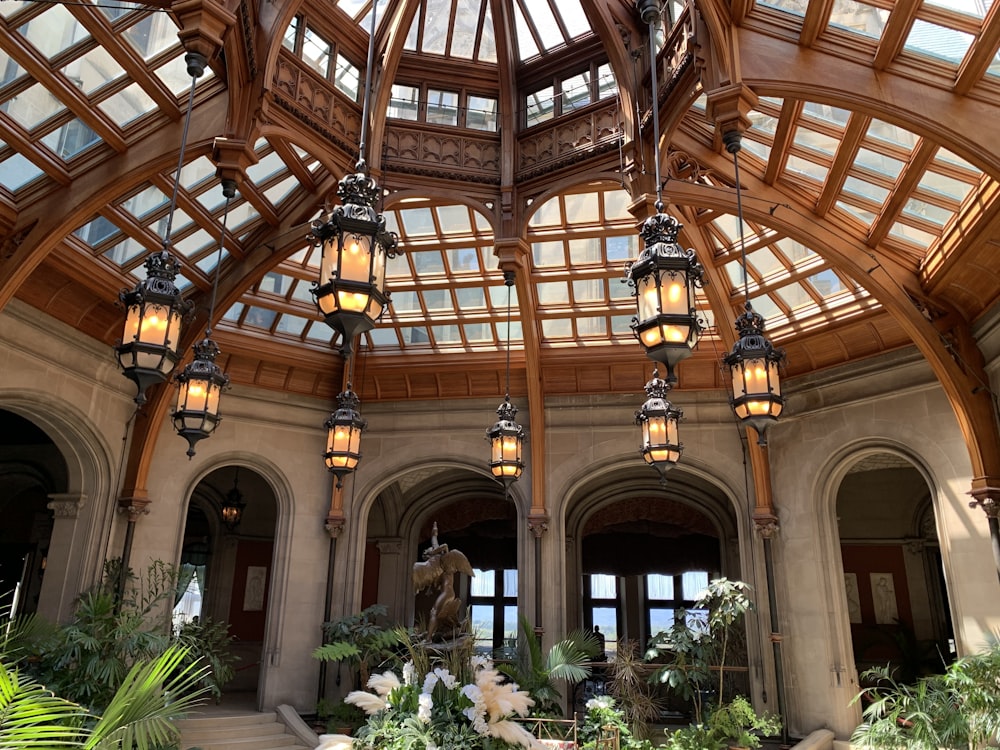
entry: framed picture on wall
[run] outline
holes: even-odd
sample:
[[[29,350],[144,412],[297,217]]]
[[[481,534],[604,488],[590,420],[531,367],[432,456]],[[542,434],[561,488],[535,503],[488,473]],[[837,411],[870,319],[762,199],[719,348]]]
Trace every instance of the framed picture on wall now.
[[[263,610],[266,583],[267,567],[263,566],[248,566],[244,595],[243,610],[247,612]]]

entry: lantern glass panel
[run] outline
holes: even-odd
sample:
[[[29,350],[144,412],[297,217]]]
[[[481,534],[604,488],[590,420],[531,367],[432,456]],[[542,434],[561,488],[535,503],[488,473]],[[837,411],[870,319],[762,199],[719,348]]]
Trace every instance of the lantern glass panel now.
[[[666,324],[661,327],[661,339],[666,343],[683,343],[687,341],[691,332],[691,326],[687,325]]]
[[[350,233],[345,236],[346,247],[342,250],[340,260],[340,279],[366,284],[372,281],[372,254],[371,250],[372,236]]]
[[[325,283],[336,278],[337,271],[339,266],[339,259],[340,237],[338,233],[323,242],[323,250],[321,264],[320,282]]]
[[[687,316],[690,312],[686,286],[686,273],[663,272],[660,279],[659,293],[661,310],[662,314],[671,315]]]
[[[317,303],[321,311],[324,315],[328,315],[334,312],[338,309],[337,304],[337,295],[331,291],[328,291],[327,293],[317,297]]]
[[[638,284],[637,298],[638,302],[638,317],[639,321],[646,321],[656,316],[658,312],[657,288],[654,275],[650,274],[639,279]]]
[[[385,286],[386,262],[386,254],[381,247],[377,247],[374,256],[372,268],[372,276],[376,290],[382,291]]]
[[[336,296],[338,304],[334,309],[339,309],[347,312],[364,313],[368,307],[370,300],[370,295],[364,291],[338,290]]]

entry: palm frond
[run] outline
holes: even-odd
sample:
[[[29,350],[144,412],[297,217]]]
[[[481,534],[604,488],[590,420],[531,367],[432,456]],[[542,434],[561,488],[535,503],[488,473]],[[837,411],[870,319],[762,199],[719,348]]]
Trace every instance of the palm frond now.
[[[81,728],[82,721],[88,714],[81,706],[58,697],[35,681],[22,676],[0,661],[0,747],[28,750],[78,747],[84,734]]]
[[[209,688],[198,684],[204,677],[207,668],[197,663],[184,663],[189,650],[178,646],[171,646],[154,660],[137,664],[128,673],[84,746],[84,750],[151,750],[159,746],[176,743],[179,735],[174,721],[202,701]]]

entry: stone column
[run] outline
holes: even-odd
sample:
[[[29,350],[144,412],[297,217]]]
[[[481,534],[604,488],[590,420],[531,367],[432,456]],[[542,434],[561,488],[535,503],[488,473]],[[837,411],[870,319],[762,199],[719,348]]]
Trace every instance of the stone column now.
[[[73,603],[80,591],[84,552],[86,548],[86,531],[79,522],[79,513],[86,503],[86,495],[81,493],[55,493],[48,495],[50,502],[46,506],[54,512],[54,521],[37,610],[40,615],[53,622],[65,621],[72,614]]]
[[[403,559],[404,540],[400,537],[384,537],[375,541],[379,552],[378,595],[376,601],[386,604],[389,622],[402,622],[405,616],[405,594],[411,574]]]

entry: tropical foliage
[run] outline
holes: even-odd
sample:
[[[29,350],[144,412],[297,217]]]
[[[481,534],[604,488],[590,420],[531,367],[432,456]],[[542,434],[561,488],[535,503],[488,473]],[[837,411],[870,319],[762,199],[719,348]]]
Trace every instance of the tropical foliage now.
[[[534,716],[557,716],[562,714],[560,703],[562,696],[557,686],[560,681],[571,685],[587,679],[591,673],[589,663],[600,651],[600,645],[592,632],[585,630],[572,631],[551,647],[547,654],[543,655],[540,642],[526,618],[521,617],[520,634],[516,659],[511,663],[498,665],[498,669],[531,695],[536,703]]]
[[[184,645],[185,658],[191,663],[204,661],[209,669],[198,671],[204,683],[218,700],[222,685],[232,677],[234,658],[228,650],[230,639],[226,626],[201,619],[175,634],[168,628],[168,616],[177,595],[178,577],[176,567],[154,560],[140,576],[130,576],[131,582],[120,595],[118,591],[116,565],[109,565],[103,582],[83,593],[77,601],[72,620],[65,625],[45,628],[34,624],[21,639],[21,664],[29,669],[35,679],[63,698],[102,711],[108,706],[132,668],[138,664],[151,661],[175,644]]]
[[[625,715],[611,696],[597,696],[585,702],[586,713],[579,727],[578,736],[579,746],[585,750],[596,750],[599,737],[610,730],[617,733],[618,739],[617,747],[627,750],[652,750],[652,745],[649,740],[634,737]]]
[[[323,661],[344,662],[356,670],[354,684],[359,687],[367,683],[371,671],[395,655],[400,646],[400,634],[397,629],[383,624],[388,609],[382,604],[375,604],[358,613],[333,621],[324,623],[323,628],[325,643],[314,651],[313,656]]]
[[[910,750],[930,750],[939,748],[976,749],[1000,742],[1000,642],[994,637],[983,652],[962,658],[949,665],[944,674],[924,677],[911,684],[899,683],[888,668],[877,668],[864,672],[861,679],[875,683],[860,692],[854,700],[864,702],[863,720],[851,739],[855,746],[867,748],[906,748]]]
[[[60,697],[0,659],[0,747],[4,750],[50,750],[57,748],[92,750],[154,750],[179,744],[175,720],[201,700],[207,688],[199,685],[205,670],[188,661],[188,650],[179,646],[172,646],[150,661],[137,663],[127,672],[102,715],[98,716],[76,703]]]

